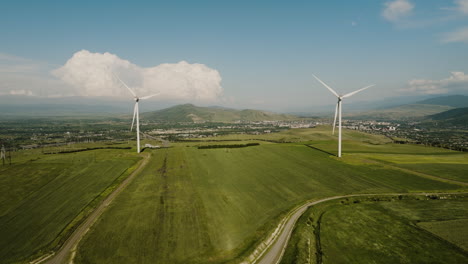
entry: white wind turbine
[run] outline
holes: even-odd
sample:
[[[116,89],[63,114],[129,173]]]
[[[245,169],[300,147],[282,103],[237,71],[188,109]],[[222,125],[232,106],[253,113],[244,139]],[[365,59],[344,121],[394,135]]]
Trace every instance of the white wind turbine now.
[[[338,147],[338,157],[341,157],[341,151],[342,131],[342,99],[348,97],[349,97],[357,93],[373,86],[375,85],[370,85],[350,93],[344,95],[340,95],[330,87],[313,74],[313,77],[323,85],[338,98],[338,101],[336,106],[334,119],[333,126],[333,134],[334,134],[336,123],[337,116],[338,114],[339,123],[338,128],[339,126]]]
[[[137,153],[140,153],[140,138],[139,119],[139,111],[138,104],[139,100],[143,100],[148,99],[155,96],[159,94],[160,93],[158,93],[151,95],[142,97],[138,97],[136,93],[123,82],[118,76],[113,73],[112,74],[133,94],[135,102],[133,117],[131,128],[131,132],[132,131],[134,123],[136,116],[136,122],[137,142]]]

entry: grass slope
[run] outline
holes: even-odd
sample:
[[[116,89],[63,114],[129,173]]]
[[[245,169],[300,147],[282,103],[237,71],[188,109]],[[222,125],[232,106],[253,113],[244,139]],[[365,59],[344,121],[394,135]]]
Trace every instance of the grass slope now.
[[[174,144],[174,148],[153,151],[152,165],[126,189],[81,243],[77,255],[76,263],[203,263],[238,262],[272,229],[283,215],[296,205],[310,199],[342,194],[356,193],[436,191],[459,190],[459,186],[424,178],[395,169],[390,169],[377,163],[353,163],[343,162],[325,153],[308,147],[301,143],[274,144],[266,143],[256,147],[231,149],[198,149],[191,144]],[[309,140],[323,138],[330,139],[323,128],[303,130],[294,130],[278,135],[265,136],[264,140],[275,137],[305,139]],[[365,137],[362,133],[350,133],[347,137],[355,139],[355,144],[366,150],[375,146],[366,142],[388,142],[384,138],[376,136]],[[409,153],[421,151],[416,147],[408,145],[403,150]],[[394,145],[385,144],[379,148],[381,152],[387,152],[386,147],[392,149]],[[431,148],[431,153],[439,150]],[[243,140],[252,139],[244,136]]]
[[[434,121],[435,122],[436,121],[439,126],[453,126],[466,127],[468,123],[468,107],[463,107],[465,108],[459,108],[453,109],[440,113],[428,116],[428,118]]]
[[[114,184],[119,177],[123,177],[128,173],[128,169],[139,159],[126,151],[103,150],[101,151],[92,151],[69,154],[47,155],[35,155],[34,159],[17,162],[13,165],[0,167],[0,258],[2,263],[11,263],[22,262],[38,254],[43,253],[56,247],[73,227],[71,223],[76,223],[87,210],[105,195],[104,190]]]
[[[426,222],[421,222],[417,225],[440,237],[458,246],[468,252],[468,228],[467,230],[468,223],[468,219],[455,219],[457,220],[438,221]]]

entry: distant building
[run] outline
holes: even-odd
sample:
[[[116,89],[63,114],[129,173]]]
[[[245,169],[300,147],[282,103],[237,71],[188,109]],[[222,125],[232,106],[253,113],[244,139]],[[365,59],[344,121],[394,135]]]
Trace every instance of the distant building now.
[[[158,145],[145,144],[145,148],[158,149],[161,147]]]

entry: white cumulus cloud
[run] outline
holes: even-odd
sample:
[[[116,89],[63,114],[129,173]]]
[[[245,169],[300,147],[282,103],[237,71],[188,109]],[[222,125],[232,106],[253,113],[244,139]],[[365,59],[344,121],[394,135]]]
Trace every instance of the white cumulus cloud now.
[[[82,96],[131,96],[130,92],[112,75],[114,73],[136,92],[138,96],[143,96],[160,93],[158,97],[164,99],[212,101],[217,99],[222,94],[221,77],[217,70],[210,68],[203,64],[193,63],[193,64],[183,61],[171,64],[169,63],[147,68],[141,67],[110,53],[93,53],[86,50],[77,52],[61,67],[51,72],[52,74],[74,88],[74,94]]]
[[[385,8],[384,9],[382,13],[382,16],[389,21],[394,22],[396,22],[402,18],[407,16],[410,15],[414,7],[414,4],[407,0],[394,0],[396,1],[391,1],[384,3]]]
[[[420,79],[410,80],[408,83],[409,87],[402,90],[408,92],[412,92],[422,94],[442,94],[450,92],[468,92],[468,76],[463,72],[451,72],[451,76],[445,79],[437,80],[430,80]]]
[[[455,0],[456,9],[463,14],[464,14],[468,15],[468,0]]]

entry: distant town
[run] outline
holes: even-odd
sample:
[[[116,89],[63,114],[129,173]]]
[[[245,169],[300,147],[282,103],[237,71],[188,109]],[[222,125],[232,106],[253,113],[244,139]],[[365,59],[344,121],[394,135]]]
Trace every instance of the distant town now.
[[[133,140],[135,135],[130,132],[127,120],[104,121],[100,120],[82,120],[78,121],[60,120],[52,120],[45,122],[41,120],[25,120],[3,121],[0,136],[5,147],[13,149],[27,149],[68,145],[79,143],[111,141],[115,142]],[[234,134],[246,134],[257,135],[278,132],[288,129],[311,128],[322,125],[332,125],[329,119],[311,119],[288,121],[237,121],[233,123],[192,122],[166,123],[144,121],[141,123],[142,137],[164,141],[178,141]],[[460,151],[468,151],[468,139],[466,131],[455,127],[449,128],[441,128],[425,123],[397,121],[353,120],[343,120],[343,129],[357,130],[369,133],[385,135],[396,143],[404,144],[409,143],[440,147]]]

